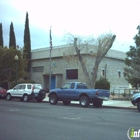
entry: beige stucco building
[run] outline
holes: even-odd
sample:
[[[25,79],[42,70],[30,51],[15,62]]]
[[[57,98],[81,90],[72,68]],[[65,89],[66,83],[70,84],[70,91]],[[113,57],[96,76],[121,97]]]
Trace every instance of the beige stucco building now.
[[[77,81],[86,82],[80,62],[77,59],[75,51],[73,46],[60,46],[56,47],[53,47],[52,51],[51,52],[51,73],[52,77],[51,82],[51,87],[54,88],[60,87],[62,84],[68,81]],[[125,78],[123,74],[125,65],[124,62],[125,57],[126,59],[126,54],[123,52],[118,51],[114,50],[109,50],[105,57],[102,60],[99,66],[98,73],[98,78],[107,76],[106,77],[111,84],[111,91],[119,89],[127,89],[131,86],[129,84],[125,79]],[[45,86],[44,87],[49,89],[49,85],[50,65],[50,48],[48,47],[49,48],[44,48],[32,50],[31,55],[31,67],[32,65],[31,72],[31,79],[38,83],[40,83]],[[90,76],[92,76],[92,70],[94,65],[95,59],[95,55],[96,49],[89,45],[90,46],[81,46],[81,53],[86,64],[87,69]]]

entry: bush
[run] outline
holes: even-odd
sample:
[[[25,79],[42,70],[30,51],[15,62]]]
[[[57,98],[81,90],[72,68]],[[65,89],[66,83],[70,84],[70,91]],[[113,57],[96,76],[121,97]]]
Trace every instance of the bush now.
[[[107,79],[103,78],[100,78],[100,80],[97,80],[95,84],[95,88],[98,89],[105,89],[109,90],[110,88],[110,83]]]
[[[8,89],[8,85],[7,81],[0,81],[0,86],[4,88],[4,89]]]

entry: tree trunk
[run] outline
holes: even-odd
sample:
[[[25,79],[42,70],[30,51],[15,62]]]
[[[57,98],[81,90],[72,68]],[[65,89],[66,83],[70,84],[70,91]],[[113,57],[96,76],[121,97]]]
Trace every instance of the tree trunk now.
[[[93,68],[92,79],[92,83],[91,87],[94,88],[95,88],[95,84],[97,77],[98,69],[99,63],[95,62],[95,66]]]
[[[110,41],[108,46],[106,47],[102,53],[98,53],[102,50],[98,50],[96,59],[95,64],[93,68],[93,72],[92,75],[93,73],[92,78],[92,88],[95,88],[96,78],[97,80],[98,67],[101,61],[108,51],[112,46],[114,41],[116,37],[117,36],[113,35]]]
[[[84,61],[80,53],[80,51],[77,46],[77,38],[74,38],[74,47],[76,51],[78,58],[80,62],[85,76],[86,82],[89,88],[90,86],[91,88],[91,82],[87,69]]]

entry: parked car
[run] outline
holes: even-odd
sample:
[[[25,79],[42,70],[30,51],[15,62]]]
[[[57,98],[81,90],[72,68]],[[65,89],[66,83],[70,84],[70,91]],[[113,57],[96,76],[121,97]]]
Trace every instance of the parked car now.
[[[137,106],[137,108],[140,112],[140,92],[135,94],[130,98],[132,104],[135,106]]]
[[[5,98],[6,96],[6,89],[5,89],[1,87],[0,88],[0,96],[1,98]]]
[[[7,90],[6,98],[9,102],[12,98],[18,98],[22,101],[27,102],[32,99],[34,99],[38,101],[39,102],[40,102],[45,98],[46,94],[46,92],[43,88],[41,84],[36,84],[26,83],[22,83],[24,84],[19,84],[14,87],[13,89]]]
[[[58,101],[63,101],[64,106],[65,105],[69,105],[71,101],[79,101],[80,105],[83,107],[88,107],[90,103],[93,103],[93,106],[98,108],[102,106],[103,102],[103,100],[108,100],[110,94],[109,90],[99,89],[88,89],[86,84],[81,82],[67,82],[69,83],[65,83],[62,87],[57,89],[53,89],[49,91],[49,96],[48,94],[50,104],[54,105],[57,104]]]

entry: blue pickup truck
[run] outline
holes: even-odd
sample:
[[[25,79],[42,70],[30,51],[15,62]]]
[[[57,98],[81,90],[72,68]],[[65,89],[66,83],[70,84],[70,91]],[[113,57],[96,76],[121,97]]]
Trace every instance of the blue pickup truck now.
[[[66,83],[60,88],[50,90],[49,94],[48,95],[49,99],[49,103],[53,105],[56,105],[58,101],[63,101],[64,106],[65,105],[69,105],[71,102],[72,101],[79,101],[80,105],[83,107],[88,107],[90,103],[93,103],[93,106],[98,108],[102,106],[103,102],[103,100],[107,100],[109,98],[110,94],[109,90],[99,89],[88,89],[86,84],[81,82],[70,82]]]

